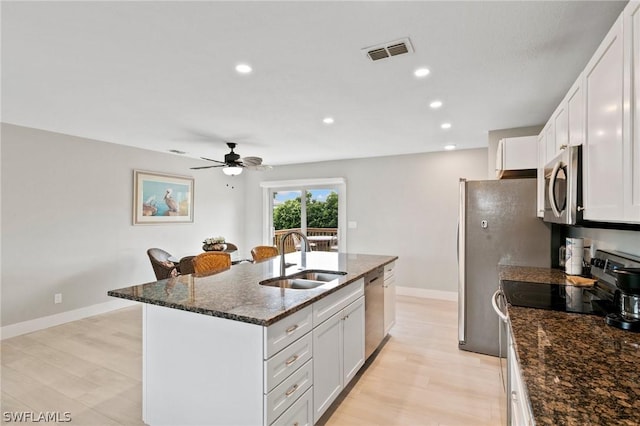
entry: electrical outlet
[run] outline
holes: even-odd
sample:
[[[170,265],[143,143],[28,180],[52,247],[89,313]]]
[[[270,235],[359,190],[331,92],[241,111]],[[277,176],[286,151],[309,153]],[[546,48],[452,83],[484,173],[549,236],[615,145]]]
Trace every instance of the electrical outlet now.
[[[58,304],[62,303],[62,293],[56,293],[54,296],[54,304]]]

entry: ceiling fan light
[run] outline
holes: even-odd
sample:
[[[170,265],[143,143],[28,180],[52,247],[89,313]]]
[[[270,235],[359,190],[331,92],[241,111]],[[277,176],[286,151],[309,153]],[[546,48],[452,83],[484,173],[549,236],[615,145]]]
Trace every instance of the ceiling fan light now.
[[[239,175],[243,172],[241,167],[233,166],[227,166],[222,169],[223,173],[228,176],[234,176]]]

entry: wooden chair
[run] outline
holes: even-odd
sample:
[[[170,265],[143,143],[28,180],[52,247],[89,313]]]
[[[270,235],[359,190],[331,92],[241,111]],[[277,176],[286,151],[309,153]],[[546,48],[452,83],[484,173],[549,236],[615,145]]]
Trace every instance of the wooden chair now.
[[[178,274],[179,270],[174,263],[168,260],[171,254],[159,248],[151,248],[147,250],[147,254],[150,260],[157,280],[162,280]]]
[[[192,259],[195,274],[202,275],[210,274],[219,272],[231,268],[231,259],[229,253],[223,252],[214,252],[207,252],[199,254]]]
[[[236,245],[232,243],[228,243],[227,241],[226,246],[225,252],[231,253],[237,251],[238,249],[237,245]]]
[[[257,246],[252,248],[251,252],[254,262],[257,262],[274,257],[279,255],[278,248],[275,246]]]
[[[196,256],[186,256],[182,258],[181,257],[179,264],[180,273],[183,275],[195,273],[195,269],[193,264],[193,260]]]

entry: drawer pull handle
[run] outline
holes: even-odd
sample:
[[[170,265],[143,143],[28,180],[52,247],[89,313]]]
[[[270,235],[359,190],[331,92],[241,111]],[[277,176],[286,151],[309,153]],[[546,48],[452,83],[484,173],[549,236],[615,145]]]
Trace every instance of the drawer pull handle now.
[[[295,362],[299,357],[297,354],[291,357],[285,362],[286,366],[289,366]]]
[[[293,332],[294,331],[298,328],[298,324],[296,324],[286,329],[286,333],[288,334]]]
[[[294,384],[292,388],[287,391],[285,395],[288,397],[289,396],[295,392],[298,388],[298,384]]]

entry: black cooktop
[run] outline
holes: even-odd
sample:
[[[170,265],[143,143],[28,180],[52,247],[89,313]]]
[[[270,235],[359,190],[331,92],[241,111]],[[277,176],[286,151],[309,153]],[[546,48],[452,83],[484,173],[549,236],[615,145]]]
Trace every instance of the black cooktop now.
[[[568,312],[591,314],[603,316],[615,311],[613,301],[613,295],[606,290],[596,285],[592,287],[584,287],[516,281],[502,280],[502,289],[508,303],[514,306],[518,306]]]

